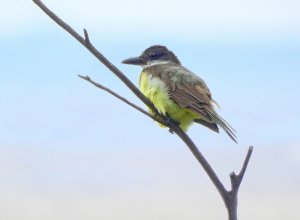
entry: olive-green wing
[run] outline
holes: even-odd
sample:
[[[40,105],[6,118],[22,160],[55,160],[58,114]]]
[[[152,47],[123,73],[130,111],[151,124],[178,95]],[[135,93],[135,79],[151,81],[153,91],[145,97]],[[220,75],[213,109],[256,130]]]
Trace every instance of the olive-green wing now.
[[[169,89],[171,99],[179,105],[179,106],[187,108],[200,115],[200,120],[195,120],[195,122],[199,123],[217,132],[219,132],[215,125],[219,125],[229,136],[233,141],[237,142],[236,139],[235,131],[222,117],[217,114],[212,105],[213,100],[209,89],[203,80],[199,77],[188,70],[184,68],[178,68],[173,69],[173,72],[168,72],[168,78],[172,80],[167,81],[167,85]],[[175,73],[176,77],[170,77],[170,75],[174,75]]]
[[[228,134],[230,138],[236,142],[236,138],[235,131],[225,120],[221,118],[213,108],[212,103],[214,103],[209,89],[205,83],[201,78],[182,66],[175,64],[167,64],[163,67],[159,65],[150,67],[146,71],[154,77],[157,77],[164,81],[169,90],[170,98],[181,107],[190,109],[191,110],[199,115],[200,119],[195,120],[195,122],[199,123],[217,132],[218,131],[217,126],[218,125]]]

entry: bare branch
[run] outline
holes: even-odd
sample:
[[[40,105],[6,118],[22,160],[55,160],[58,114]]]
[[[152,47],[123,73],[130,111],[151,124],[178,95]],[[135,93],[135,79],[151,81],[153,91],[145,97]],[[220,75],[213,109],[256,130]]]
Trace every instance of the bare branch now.
[[[228,202],[228,198],[227,191],[222,183],[206,159],[194,143],[186,133],[182,131],[178,126],[174,131],[186,144],[195,157],[201,165],[208,175],[220,194],[225,204]]]
[[[246,156],[241,170],[239,174],[237,176],[233,171],[230,175],[231,182],[232,188],[231,192],[237,192],[240,185],[244,176],[246,170],[250,159],[253,151],[253,146],[250,146],[248,149],[247,155]]]
[[[101,62],[123,82],[140,100],[154,112],[157,117],[150,114],[141,108],[130,102],[128,100],[102,85],[92,80],[87,76],[78,76],[81,78],[91,83],[101,89],[106,91],[122,101],[146,115],[154,120],[167,126],[181,138],[189,148],[208,175],[220,194],[228,211],[229,220],[237,220],[237,196],[239,187],[242,180],[251,156],[254,147],[250,147],[242,168],[238,176],[234,172],[230,175],[232,186],[231,191],[227,191],[213,169],[194,143],[186,133],[182,131],[178,124],[171,119],[159,113],[151,101],[149,101],[129,79],[115,66],[93,46],[89,38],[88,32],[84,28],[84,38],[81,36],[73,29],[50,10],[39,0],[33,0],[33,2],[39,6],[47,15],[66,31],[76,39],[84,46]]]
[[[232,188],[234,189],[239,187],[240,184],[243,178],[248,165],[250,159],[253,151],[253,146],[250,146],[248,149],[248,151],[246,156],[241,170],[239,174],[237,176],[233,171],[230,175],[231,179],[231,181],[233,184]]]
[[[245,159],[241,170],[239,174],[238,173],[239,178],[240,183],[241,182],[245,173],[251,157],[253,150],[254,149],[253,146],[250,146],[249,148]]]
[[[164,122],[164,121],[157,117],[149,113],[140,107],[129,101],[115,92],[99,83],[98,83],[94,81],[88,76],[85,76],[79,75],[77,76],[89,82],[95,86],[109,93],[120,100],[124,102],[130,106],[134,108],[140,112],[151,118],[156,121],[167,126]]]
[[[237,176],[233,171],[230,175],[231,185],[231,189],[228,193],[227,191],[228,196],[229,194],[227,206],[229,218],[231,220],[237,220],[237,212],[238,196],[238,192],[239,188],[244,176],[246,170],[253,151],[253,146],[248,147],[248,151],[241,170],[239,174]]]
[[[84,30],[85,36],[87,37],[86,39],[81,36],[71,27],[61,19],[54,13],[49,9],[47,7],[42,1],[38,0],[33,0],[33,2],[37,5],[54,21],[77,40],[84,46],[101,62],[120,79],[138,98],[154,112],[158,115],[159,115],[159,113],[153,104],[153,103],[148,100],[132,82],[115,66],[105,57],[93,46],[89,39],[87,30]],[[166,118],[162,116],[163,119],[167,120]]]

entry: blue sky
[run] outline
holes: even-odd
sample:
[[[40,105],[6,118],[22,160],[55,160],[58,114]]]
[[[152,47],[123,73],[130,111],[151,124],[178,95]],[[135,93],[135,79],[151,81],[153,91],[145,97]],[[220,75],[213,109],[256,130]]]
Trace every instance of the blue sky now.
[[[140,126],[142,120],[145,127],[163,138],[167,133],[160,130],[150,121],[124,104],[117,101],[103,92],[94,88],[76,77],[77,74],[88,74],[96,80],[111,87],[140,104],[118,80],[80,45],[69,36],[49,21],[50,29],[43,32],[23,33],[23,37],[2,39],[3,61],[2,70],[3,74],[1,87],[4,94],[1,99],[5,107],[1,110],[7,125],[3,127],[2,141],[23,143],[22,136],[30,142],[38,139],[56,141],[59,137],[65,141],[78,142],[85,134],[92,135],[96,144],[99,130],[106,130],[108,135],[116,129],[116,123],[120,124],[119,131],[129,130],[137,132],[136,136],[148,136],[142,130],[134,128]],[[299,40],[294,36],[289,35],[282,37],[250,37],[240,34],[224,34],[220,40],[196,35],[194,36],[172,37],[171,34],[163,37],[163,43],[176,52],[184,65],[204,78],[211,90],[215,98],[222,106],[220,113],[238,130],[238,135],[241,145],[257,144],[266,145],[272,145],[289,143],[298,144],[300,139],[297,130],[299,119],[298,114],[300,104],[296,101],[299,93],[299,53],[300,47]],[[133,41],[133,36],[122,38],[109,35],[104,38],[99,37],[90,30],[91,38],[96,46],[136,83],[140,69],[136,67],[123,65],[119,62],[128,57],[140,54],[143,49],[153,44],[161,43],[158,36],[144,35],[146,43],[140,38]],[[206,145],[232,144],[224,134],[217,135],[197,126],[191,129],[191,133],[195,135],[204,132],[200,140]],[[121,143],[131,145],[130,135],[125,132],[120,132],[128,141]],[[61,133],[61,136],[53,138],[53,132]],[[112,144],[110,139],[105,138],[106,144]],[[74,133],[79,140],[74,141]],[[166,40],[168,36],[172,40]],[[132,129],[126,129],[128,125]]]
[[[89,197],[91,193],[103,196],[110,192],[132,193],[138,197],[123,196],[129,201],[129,211],[137,197],[152,204],[147,196],[140,198],[135,194],[148,195],[149,191],[156,191],[158,198],[165,199],[175,192],[185,201],[192,201],[190,194],[209,191],[208,198],[219,200],[209,181],[185,146],[175,137],[141,114],[75,76],[79,74],[88,75],[118,92],[141,106],[141,102],[135,98],[121,82],[79,44],[55,24],[30,1],[5,1],[0,10],[0,27],[3,31],[0,37],[1,80],[0,85],[0,174],[6,177],[0,181],[7,211],[16,201],[28,208],[20,209],[20,215],[31,219],[25,212],[41,202],[46,207],[51,207],[55,213],[60,213],[53,201],[64,201],[70,203],[69,197],[60,198],[58,192],[74,194],[84,198],[92,204],[96,198]],[[299,195],[300,176],[296,175],[300,167],[299,105],[300,61],[300,20],[299,13],[300,5],[298,1],[212,1],[208,2],[194,1],[154,1],[150,4],[139,1],[55,1],[47,0],[46,4],[79,32],[84,28],[89,29],[90,37],[95,46],[127,75],[133,82],[137,82],[140,68],[121,64],[123,59],[140,54],[147,47],[154,44],[163,44],[176,53],[184,66],[203,77],[221,107],[220,114],[238,130],[239,145],[234,144],[223,132],[216,134],[200,126],[193,126],[189,133],[225,182],[228,184],[228,172],[239,169],[248,145],[255,145],[255,150],[244,185],[241,203],[248,204],[255,200],[255,193],[263,192],[261,202],[254,207],[264,207],[262,202],[274,197],[278,193]],[[259,211],[262,215],[278,206],[274,220],[287,213],[279,201]],[[107,212],[91,209],[98,217]],[[247,210],[246,206],[240,211],[247,220]],[[42,211],[41,216],[51,218],[48,212]],[[45,199],[31,199],[43,194]],[[171,216],[172,209],[161,216]],[[200,218],[195,211],[191,219]],[[114,202],[119,201],[117,196],[111,196]],[[10,213],[7,219],[16,219]],[[53,197],[46,197],[50,191]],[[290,213],[292,219],[296,214]]]

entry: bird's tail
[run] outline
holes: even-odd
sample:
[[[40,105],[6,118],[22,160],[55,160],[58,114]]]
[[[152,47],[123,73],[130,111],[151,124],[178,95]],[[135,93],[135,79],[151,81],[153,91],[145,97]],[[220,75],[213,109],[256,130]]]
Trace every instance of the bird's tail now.
[[[209,115],[212,119],[212,121],[221,127],[233,141],[237,143],[237,138],[235,133],[236,133],[235,129],[220,116],[219,116],[217,112],[211,108],[206,108],[206,110]]]

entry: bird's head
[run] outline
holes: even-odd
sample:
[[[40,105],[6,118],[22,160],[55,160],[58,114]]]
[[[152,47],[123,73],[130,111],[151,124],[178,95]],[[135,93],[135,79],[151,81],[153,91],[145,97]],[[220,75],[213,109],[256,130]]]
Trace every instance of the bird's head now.
[[[173,52],[167,49],[167,47],[160,45],[155,45],[146,49],[140,56],[136,57],[129,58],[122,61],[122,63],[126,64],[139,65],[143,67],[145,67],[158,64],[169,63],[175,63],[180,65],[180,61],[179,60]]]

